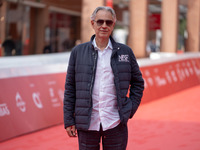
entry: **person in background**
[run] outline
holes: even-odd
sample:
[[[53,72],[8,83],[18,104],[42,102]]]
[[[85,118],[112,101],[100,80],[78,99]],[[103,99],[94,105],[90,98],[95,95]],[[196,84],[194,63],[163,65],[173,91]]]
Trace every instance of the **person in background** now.
[[[153,40],[148,41],[146,49],[147,53],[147,56],[150,56],[151,52],[152,53],[158,52],[158,47],[156,45],[156,40],[155,39],[151,39]]]
[[[15,43],[12,38],[11,36],[8,36],[2,44],[2,46],[4,49],[4,55],[7,56],[12,56],[15,50]]]
[[[78,132],[79,150],[100,150],[100,140],[102,139],[103,150],[125,150],[127,146],[128,136],[127,123],[130,118],[132,118],[139,106],[143,95],[144,85],[144,81],[135,57],[132,50],[126,45],[115,42],[111,36],[111,34],[114,28],[116,20],[116,14],[112,8],[102,6],[95,9],[91,17],[91,25],[95,32],[90,41],[85,43],[80,44],[74,47],[71,53],[68,66],[65,84],[64,101],[63,112],[64,110],[64,126],[68,135],[71,137],[76,137]],[[129,90],[129,97],[126,96]]]
[[[80,39],[78,39],[75,41],[75,45],[78,45],[82,43]]]
[[[50,43],[51,42],[46,42],[44,48],[43,47],[43,51],[44,55],[46,53],[52,53],[52,49]]]

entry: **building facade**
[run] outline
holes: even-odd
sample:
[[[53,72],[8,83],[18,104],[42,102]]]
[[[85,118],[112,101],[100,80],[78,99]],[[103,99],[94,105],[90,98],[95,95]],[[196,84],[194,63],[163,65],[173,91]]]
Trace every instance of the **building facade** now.
[[[127,44],[132,48],[137,58],[147,57],[150,52],[168,52],[173,53],[190,51],[191,52],[199,52],[200,46],[200,41],[199,37],[200,29],[200,0],[100,0],[96,1],[90,0],[74,0],[72,1],[60,0],[0,0],[0,44],[1,56],[4,56],[4,50],[2,47],[2,43],[9,37],[15,42],[17,50],[12,55],[23,55],[38,54],[54,52],[61,52],[68,51],[79,42],[87,42],[94,33],[90,23],[90,15],[97,6],[106,5],[114,8],[117,14],[117,21],[113,36],[117,41]]]

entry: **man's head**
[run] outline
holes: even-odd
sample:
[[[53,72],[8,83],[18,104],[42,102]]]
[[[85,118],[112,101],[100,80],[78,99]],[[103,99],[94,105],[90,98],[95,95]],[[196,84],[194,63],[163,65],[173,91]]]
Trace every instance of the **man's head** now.
[[[94,30],[97,38],[109,38],[109,37],[111,34],[114,28],[116,20],[116,16],[115,12],[112,8],[103,6],[99,7],[97,7],[94,11],[91,17],[91,23]]]

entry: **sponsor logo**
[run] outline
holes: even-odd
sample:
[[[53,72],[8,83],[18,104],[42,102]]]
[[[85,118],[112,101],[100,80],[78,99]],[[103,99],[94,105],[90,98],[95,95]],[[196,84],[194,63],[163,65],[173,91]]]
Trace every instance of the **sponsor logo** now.
[[[62,102],[63,102],[64,96],[64,91],[61,89],[59,89],[58,92],[59,97]]]
[[[42,103],[39,96],[39,93],[33,93],[32,96],[34,102],[37,108],[38,107],[40,109],[44,108],[43,107]]]
[[[16,98],[16,106],[23,112],[27,111],[26,110],[26,106],[24,105],[26,105],[24,101],[22,99],[19,93],[17,91]]]
[[[57,97],[55,97],[54,89],[53,88],[49,88],[49,93],[51,98],[52,106],[55,107],[60,107],[61,105],[61,104]]]
[[[4,104],[0,104],[0,117],[7,116],[5,115],[10,115],[10,112],[7,106],[7,104],[3,103]]]

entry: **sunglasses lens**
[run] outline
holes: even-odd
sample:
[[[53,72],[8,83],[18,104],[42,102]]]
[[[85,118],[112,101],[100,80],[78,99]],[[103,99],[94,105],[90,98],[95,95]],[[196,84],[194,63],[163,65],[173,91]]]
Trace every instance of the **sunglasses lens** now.
[[[113,23],[113,21],[111,20],[106,20],[106,22],[107,26],[111,26]]]
[[[103,25],[104,21],[105,20],[98,20],[96,21],[98,26],[99,26]]]

